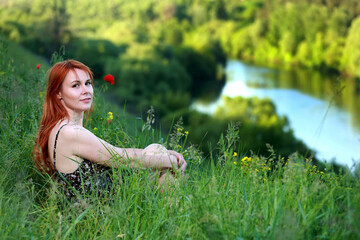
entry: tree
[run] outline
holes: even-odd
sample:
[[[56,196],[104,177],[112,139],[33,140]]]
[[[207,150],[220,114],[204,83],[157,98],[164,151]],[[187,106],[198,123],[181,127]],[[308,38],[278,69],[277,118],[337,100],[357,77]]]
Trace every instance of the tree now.
[[[360,77],[360,41],[359,42],[360,36],[360,17],[357,17],[352,23],[349,32],[349,34],[346,40],[343,58],[344,60],[344,65],[345,69],[351,73],[353,75]]]
[[[51,8],[52,8],[53,18],[49,23],[51,31],[51,38],[54,43],[54,46],[55,50],[59,49],[62,44],[68,40],[67,38],[70,38],[70,32],[67,28],[67,27],[69,16],[67,13],[66,4],[67,4],[67,0],[53,0]]]
[[[225,8],[225,4],[223,0],[218,0],[216,1],[215,1],[213,6],[212,9],[213,13],[213,17],[216,19],[226,20],[227,18],[227,13]]]

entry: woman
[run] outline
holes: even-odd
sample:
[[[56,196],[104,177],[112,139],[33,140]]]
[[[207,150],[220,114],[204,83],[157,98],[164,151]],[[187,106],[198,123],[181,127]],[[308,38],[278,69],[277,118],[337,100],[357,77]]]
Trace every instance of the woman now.
[[[72,198],[79,194],[91,194],[95,188],[98,195],[110,190],[112,184],[108,168],[121,166],[132,167],[142,167],[149,168],[160,173],[160,184],[162,183],[166,170],[179,171],[182,176],[187,164],[182,155],[174,151],[168,150],[158,144],[152,144],[145,149],[125,148],[118,148],[99,138],[83,127],[84,113],[89,113],[92,108],[93,97],[93,76],[91,70],[83,64],[74,60],[68,60],[55,64],[48,72],[48,83],[41,124],[34,149],[35,157],[35,164],[40,170],[45,171],[56,178],[64,189],[65,194],[68,198]]]

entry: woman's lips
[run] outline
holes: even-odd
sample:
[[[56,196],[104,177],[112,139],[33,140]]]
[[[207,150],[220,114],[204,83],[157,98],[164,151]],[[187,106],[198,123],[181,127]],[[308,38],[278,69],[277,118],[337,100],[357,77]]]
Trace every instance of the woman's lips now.
[[[91,98],[86,98],[79,101],[83,102],[87,102],[86,103],[91,101]]]

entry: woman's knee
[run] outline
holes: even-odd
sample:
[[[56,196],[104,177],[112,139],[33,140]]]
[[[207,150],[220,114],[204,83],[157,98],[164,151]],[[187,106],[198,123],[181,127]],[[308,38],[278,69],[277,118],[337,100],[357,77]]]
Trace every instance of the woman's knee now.
[[[160,144],[159,144],[153,143],[155,144],[151,144],[144,149],[143,150],[144,153],[147,154],[155,154],[168,153],[167,149],[165,147]]]

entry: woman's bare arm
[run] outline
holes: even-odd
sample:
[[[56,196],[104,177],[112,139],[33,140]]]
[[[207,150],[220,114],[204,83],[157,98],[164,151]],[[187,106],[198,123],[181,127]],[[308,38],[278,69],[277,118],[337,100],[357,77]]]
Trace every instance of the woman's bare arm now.
[[[135,167],[142,167],[156,169],[172,168],[176,169],[180,166],[178,163],[178,157],[171,157],[176,155],[169,153],[160,153],[146,154],[143,149],[131,148],[118,148],[103,140],[97,137],[88,130],[82,127],[74,126],[67,126],[62,131],[63,138],[64,142],[73,154],[84,159],[104,165],[116,167],[120,165]]]

